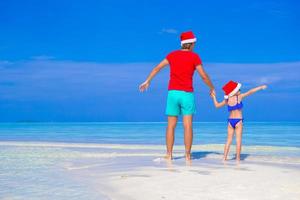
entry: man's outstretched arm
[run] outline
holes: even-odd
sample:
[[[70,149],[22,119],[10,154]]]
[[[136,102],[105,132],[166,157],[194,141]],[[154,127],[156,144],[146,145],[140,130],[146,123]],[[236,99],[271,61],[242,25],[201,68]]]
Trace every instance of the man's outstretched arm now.
[[[148,89],[149,86],[151,81],[158,72],[164,67],[169,64],[168,60],[166,59],[162,60],[157,66],[155,66],[147,78],[146,81],[145,81],[139,86],[139,90],[142,92]]]

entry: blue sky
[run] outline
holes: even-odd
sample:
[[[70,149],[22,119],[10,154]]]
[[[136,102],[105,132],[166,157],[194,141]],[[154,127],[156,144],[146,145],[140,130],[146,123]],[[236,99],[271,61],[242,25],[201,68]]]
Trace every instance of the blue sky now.
[[[150,89],[147,93],[141,94],[137,91],[138,84],[144,80],[151,68],[171,51],[179,47],[179,36],[182,31],[193,30],[198,38],[196,52],[200,54],[205,68],[214,82],[220,99],[223,95],[220,89],[224,83],[231,79],[243,82],[243,91],[260,84],[268,83],[269,89],[259,93],[245,101],[245,118],[251,121],[300,121],[300,109],[296,104],[300,99],[300,13],[300,2],[289,0],[284,1],[272,0],[243,2],[239,1],[191,1],[183,3],[182,1],[70,1],[12,1],[0,1],[0,121],[34,120],[39,121],[165,121],[164,111],[169,69],[166,69],[154,79]],[[195,117],[197,121],[221,121],[227,119],[226,109],[215,110],[199,77],[195,74],[195,89],[198,111]]]

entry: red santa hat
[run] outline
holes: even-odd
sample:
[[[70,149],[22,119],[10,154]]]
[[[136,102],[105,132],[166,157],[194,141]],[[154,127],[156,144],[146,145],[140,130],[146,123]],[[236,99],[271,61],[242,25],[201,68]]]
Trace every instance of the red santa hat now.
[[[239,83],[235,82],[231,80],[232,81],[230,81],[226,84],[222,87],[224,88],[222,88],[225,94],[224,98],[227,99],[232,96],[236,94],[240,89],[242,85]]]
[[[183,32],[180,37],[181,41],[181,45],[188,43],[192,43],[196,42],[196,38],[193,33],[192,31],[186,31],[188,32]]]

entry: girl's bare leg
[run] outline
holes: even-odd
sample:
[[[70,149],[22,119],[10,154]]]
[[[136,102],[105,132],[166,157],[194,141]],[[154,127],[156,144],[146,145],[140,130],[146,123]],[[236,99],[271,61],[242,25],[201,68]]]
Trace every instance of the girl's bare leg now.
[[[239,161],[240,161],[240,157],[242,144],[242,135],[243,125],[242,121],[238,123],[235,130],[236,132],[236,160]]]
[[[228,153],[230,148],[231,142],[232,144],[232,139],[234,134],[234,130],[230,124],[228,122],[228,130],[227,141],[224,148],[224,155],[223,159],[224,161],[227,160]]]
[[[191,150],[193,138],[193,129],[192,125],[193,115],[184,115],[183,118],[184,130],[184,134],[185,152],[186,159],[187,161],[191,160]]]
[[[170,160],[172,159],[172,155],[174,142],[174,135],[177,122],[177,116],[168,116],[168,123],[166,131],[166,139],[167,153],[165,157],[166,159]]]

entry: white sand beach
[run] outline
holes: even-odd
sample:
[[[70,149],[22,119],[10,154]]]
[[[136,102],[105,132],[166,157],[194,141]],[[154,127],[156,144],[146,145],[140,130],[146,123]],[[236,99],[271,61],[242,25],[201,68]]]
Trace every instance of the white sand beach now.
[[[175,146],[175,157],[172,162],[168,162],[163,159],[164,145],[127,145],[60,143],[26,142],[0,142],[0,148],[1,154],[0,199],[101,199],[124,200],[140,200],[177,199],[181,200],[208,199],[240,199],[262,199],[281,199],[298,200],[300,196],[300,149],[295,147],[249,146],[244,148],[242,160],[239,164],[232,159],[225,163],[221,162],[223,145],[194,145],[193,158],[192,163],[186,163],[183,157],[183,146]],[[231,153],[230,158],[234,158]]]
[[[237,165],[231,163],[224,166],[216,164],[196,163],[199,165],[191,166],[175,166],[164,168],[143,168],[133,172],[124,172],[112,174],[108,183],[113,189],[109,196],[113,199],[143,199],[147,200],[154,199],[187,199],[191,200],[202,199],[295,199],[299,199],[300,195],[299,187],[300,185],[300,174],[299,169],[291,169],[266,165],[243,164]]]

